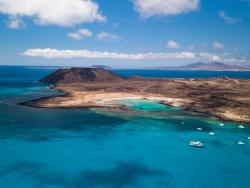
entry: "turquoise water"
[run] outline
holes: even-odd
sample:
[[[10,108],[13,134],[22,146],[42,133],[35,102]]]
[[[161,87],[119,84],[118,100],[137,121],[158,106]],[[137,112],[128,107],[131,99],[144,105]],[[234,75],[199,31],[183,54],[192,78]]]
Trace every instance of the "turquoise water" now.
[[[203,187],[212,188],[224,187],[229,188],[248,188],[250,184],[250,139],[250,128],[247,124],[245,129],[238,129],[238,123],[224,122],[225,126],[219,126],[220,121],[195,113],[186,112],[179,108],[166,107],[157,101],[143,100],[126,100],[121,102],[134,110],[130,112],[112,112],[100,110],[59,110],[37,109],[16,105],[17,102],[54,93],[46,88],[47,86],[36,82],[41,77],[52,70],[41,69],[16,70],[18,76],[13,75],[0,76],[0,188],[6,188],[82,188],[96,188],[136,188],[140,187],[155,188],[199,188]],[[205,144],[205,148],[200,149],[187,146],[190,140],[200,140]],[[238,145],[237,141],[244,141],[246,145]],[[214,136],[208,135],[210,131],[216,132]],[[196,131],[200,127],[203,131]]]
[[[157,112],[174,111],[179,110],[179,108],[175,107],[168,107],[160,103],[160,101],[154,100],[147,100],[144,99],[140,100],[122,100],[117,102],[125,105],[131,109],[138,111],[143,111],[154,112],[159,111]]]

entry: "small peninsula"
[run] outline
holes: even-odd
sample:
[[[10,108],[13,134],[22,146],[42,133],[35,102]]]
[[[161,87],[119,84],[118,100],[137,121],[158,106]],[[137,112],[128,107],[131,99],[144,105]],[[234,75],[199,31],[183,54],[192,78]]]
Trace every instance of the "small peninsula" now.
[[[117,75],[107,70],[100,68],[73,68],[69,69],[60,69],[44,78],[39,81],[53,85],[55,89],[66,94],[62,96],[54,96],[26,102],[22,104],[27,106],[43,108],[102,108],[109,109],[126,110],[126,107],[116,102],[117,100],[130,99],[149,99],[158,100],[163,104],[173,106],[179,106],[185,109],[197,112],[205,113],[224,120],[236,121],[250,123],[250,80],[225,78],[195,79],[165,79],[138,77],[125,77]]]

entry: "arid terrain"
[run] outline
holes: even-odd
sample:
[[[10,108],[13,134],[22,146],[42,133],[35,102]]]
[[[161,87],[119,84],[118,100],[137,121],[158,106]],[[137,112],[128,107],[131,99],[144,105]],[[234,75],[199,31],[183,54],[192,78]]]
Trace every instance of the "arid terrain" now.
[[[199,79],[154,79],[139,77],[122,77],[102,69],[94,69],[75,68],[66,70],[60,70],[41,80],[46,83],[54,85],[54,89],[62,91],[66,95],[30,101],[23,104],[34,107],[51,108],[103,108],[125,110],[126,106],[114,102],[118,100],[129,99],[153,99],[158,100],[162,103],[173,106],[180,106],[185,109],[208,114],[224,120],[229,120],[243,122],[250,122],[250,80],[223,78]]]

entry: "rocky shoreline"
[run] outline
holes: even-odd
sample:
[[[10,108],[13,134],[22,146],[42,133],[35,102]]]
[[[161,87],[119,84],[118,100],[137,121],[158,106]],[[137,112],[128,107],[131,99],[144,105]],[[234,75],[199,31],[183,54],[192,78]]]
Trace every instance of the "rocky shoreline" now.
[[[166,105],[171,106],[179,106],[187,110],[206,114],[227,121],[234,121],[246,123],[250,123],[250,80],[223,78],[197,79],[154,79],[139,77],[130,77],[126,78],[118,76],[118,79],[111,73],[107,71],[96,69],[90,80],[88,80],[89,77],[80,78],[83,80],[75,80],[82,74],[82,70],[74,69],[73,71],[69,71],[69,75],[63,76],[57,70],[55,78],[53,74],[45,79],[49,84],[55,84],[54,90],[55,89],[66,94],[62,96],[47,97],[26,102],[21,104],[28,106],[42,108],[101,108],[113,110],[129,110],[123,105],[115,103],[113,101],[128,99],[146,99],[157,100]],[[88,73],[88,77],[93,69],[88,70],[83,70],[84,74]],[[95,79],[95,75],[99,75],[97,81]],[[105,79],[101,77],[103,73],[105,75]],[[64,70],[63,73],[67,72],[68,72]]]

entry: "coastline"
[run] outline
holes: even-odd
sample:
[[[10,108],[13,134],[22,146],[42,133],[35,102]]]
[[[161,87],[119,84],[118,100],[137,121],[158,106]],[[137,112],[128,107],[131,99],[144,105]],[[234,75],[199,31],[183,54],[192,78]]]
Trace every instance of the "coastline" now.
[[[122,112],[133,111],[126,106],[120,103],[116,103],[115,101],[126,100],[155,100],[160,102],[158,103],[171,107],[180,107],[186,111],[198,113],[206,115],[208,117],[215,118],[221,121],[230,121],[242,123],[250,123],[249,120],[242,119],[237,116],[232,117],[232,113],[227,116],[223,114],[209,112],[209,111],[192,108],[188,105],[191,101],[183,99],[177,98],[172,98],[161,96],[144,95],[140,94],[122,93],[98,93],[100,94],[86,93],[92,100],[92,104],[88,104],[88,97],[81,100],[74,101],[74,100],[67,104],[63,103],[60,105],[56,105],[54,100],[58,98],[67,101],[71,99],[67,98],[73,95],[64,90],[55,88],[55,90],[62,92],[64,94],[44,97],[32,100],[26,102],[18,103],[21,105],[34,108],[55,109],[103,109],[113,111],[124,111]],[[95,96],[94,100],[93,100],[92,96]],[[80,95],[84,95],[82,92]]]
[[[60,69],[40,80],[42,83],[52,84],[51,88],[64,94],[60,96],[47,97],[23,103],[23,105],[41,108],[100,108],[120,110],[129,110],[124,105],[113,102],[116,101],[130,99],[138,100],[143,99],[156,100],[168,106],[178,106],[184,109],[218,117],[224,120],[237,121],[246,123],[250,123],[250,80],[246,79],[235,79],[226,77],[210,78],[182,78],[178,79],[172,78],[149,78],[137,76],[125,77],[100,68],[73,68],[69,69]]]

